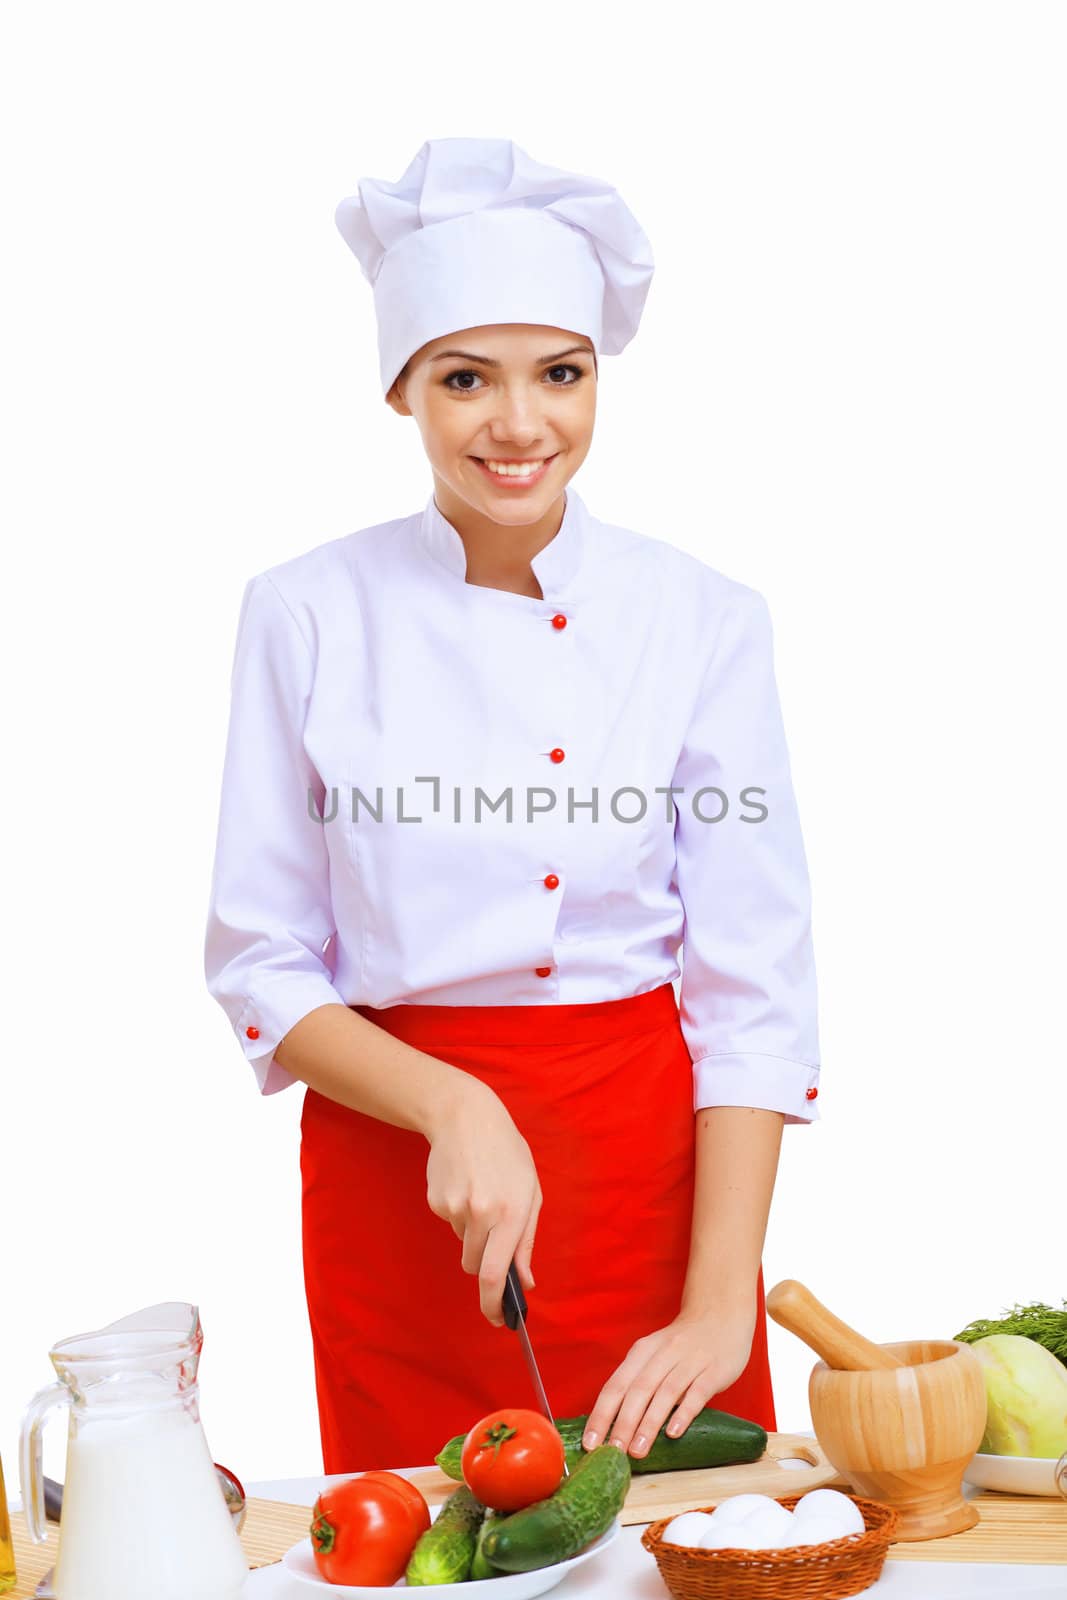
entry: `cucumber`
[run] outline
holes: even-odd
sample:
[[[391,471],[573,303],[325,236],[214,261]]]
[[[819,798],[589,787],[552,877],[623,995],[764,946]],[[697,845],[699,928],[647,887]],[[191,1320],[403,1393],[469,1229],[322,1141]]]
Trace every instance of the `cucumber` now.
[[[485,1508],[463,1484],[447,1500],[430,1528],[421,1534],[414,1548],[405,1573],[407,1586],[430,1586],[464,1581],[468,1579]]]
[[[475,1550],[469,1574],[470,1580],[483,1580],[505,1575],[490,1563],[484,1552],[484,1543],[487,1535],[493,1526],[497,1513],[488,1509],[479,1531]]]
[[[671,1438],[661,1429],[646,1455],[640,1458],[630,1458],[631,1471],[635,1474],[711,1467],[752,1462],[761,1458],[766,1450],[767,1433],[759,1424],[709,1407],[700,1411],[680,1438]],[[555,1425],[563,1440],[566,1461],[571,1472],[586,1453],[580,1443],[588,1417],[556,1419]],[[458,1435],[449,1441],[435,1459],[444,1474],[462,1482],[461,1455],[466,1435]]]
[[[632,1475],[627,1454],[609,1443],[584,1454],[553,1495],[512,1514],[495,1518],[484,1542],[484,1554],[493,1566],[509,1573],[530,1571],[566,1560],[606,1532],[622,1508]]]

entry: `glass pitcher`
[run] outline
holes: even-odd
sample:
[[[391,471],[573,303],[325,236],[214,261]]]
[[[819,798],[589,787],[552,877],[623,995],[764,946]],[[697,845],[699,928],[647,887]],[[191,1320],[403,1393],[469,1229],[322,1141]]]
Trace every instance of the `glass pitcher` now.
[[[223,1495],[199,1417],[197,1370],[204,1337],[196,1305],[172,1302],[150,1307],[98,1330],[59,1341],[48,1354],[61,1381],[37,1393],[24,1414],[20,1439],[20,1480],[28,1531],[36,1543],[46,1539],[40,1433],[47,1415],[57,1403],[69,1406],[68,1443],[58,1550],[53,1586],[57,1600],[190,1600],[239,1600],[249,1572]]]

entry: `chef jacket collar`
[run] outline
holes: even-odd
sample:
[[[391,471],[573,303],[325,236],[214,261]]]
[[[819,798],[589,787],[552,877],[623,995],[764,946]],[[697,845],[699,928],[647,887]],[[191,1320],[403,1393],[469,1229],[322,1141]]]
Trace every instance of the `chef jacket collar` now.
[[[577,573],[582,561],[587,513],[584,503],[571,485],[565,489],[565,511],[557,534],[531,559],[531,565],[545,598],[561,594]],[[466,581],[466,551],[459,533],[439,509],[432,492],[419,520],[418,531],[422,545],[440,564],[462,581]]]

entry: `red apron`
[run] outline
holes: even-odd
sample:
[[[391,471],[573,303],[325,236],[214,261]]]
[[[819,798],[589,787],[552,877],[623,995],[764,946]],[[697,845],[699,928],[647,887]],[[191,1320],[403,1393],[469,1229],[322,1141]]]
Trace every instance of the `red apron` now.
[[[671,983],[638,995],[608,1002],[520,1006],[396,1005],[352,1008],[402,1040],[478,1077],[495,1090],[530,1146],[544,1195],[532,1258],[536,1287],[528,1294],[530,1330],[548,1396],[557,1417],[589,1413],[601,1388],[636,1339],[670,1322],[678,1311],[689,1251],[694,1177],[693,1076]],[[477,1278],[461,1270],[461,1241],[426,1205],[427,1140],[349,1109],[308,1088],[303,1103],[301,1157],[304,1267],[325,1473],[429,1464],[445,1442],[500,1405],[536,1406],[515,1333],[488,1324],[479,1308]],[[755,1332],[748,1365],[736,1381],[708,1404],[776,1429],[761,1266]]]

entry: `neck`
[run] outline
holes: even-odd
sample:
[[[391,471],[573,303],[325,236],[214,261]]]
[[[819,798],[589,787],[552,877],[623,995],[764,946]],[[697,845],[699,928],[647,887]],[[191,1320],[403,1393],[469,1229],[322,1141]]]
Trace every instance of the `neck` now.
[[[502,589],[539,598],[543,594],[531,566],[532,559],[558,534],[566,508],[565,494],[560,494],[535,521],[508,523],[498,522],[460,498],[434,474],[434,498],[439,510],[455,529],[463,544],[467,560],[466,581],[478,586]]]

